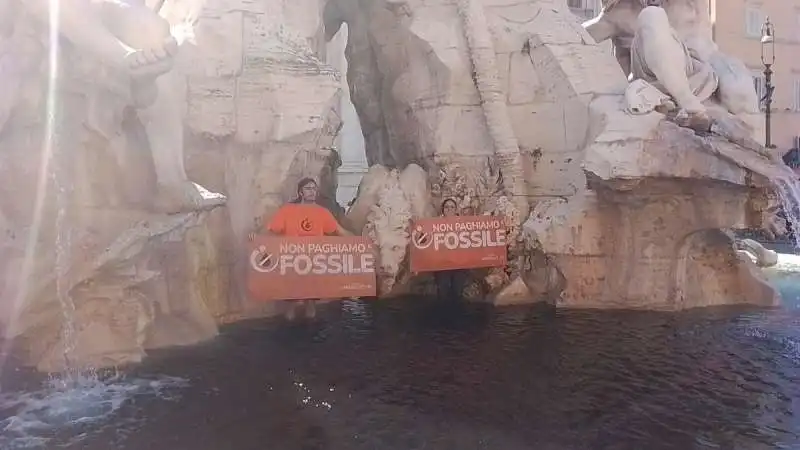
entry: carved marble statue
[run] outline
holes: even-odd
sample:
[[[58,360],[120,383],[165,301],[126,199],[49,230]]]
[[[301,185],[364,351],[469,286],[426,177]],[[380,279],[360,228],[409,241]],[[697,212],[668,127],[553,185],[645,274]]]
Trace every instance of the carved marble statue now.
[[[189,180],[184,167],[183,126],[181,109],[183,102],[180,91],[174,88],[176,74],[171,72],[180,42],[170,33],[170,24],[142,0],[62,0],[58,11],[51,11],[49,0],[0,0],[0,11],[8,10],[4,17],[13,17],[12,8],[20,8],[40,23],[49,23],[53,14],[58,16],[61,34],[84,54],[93,56],[108,66],[128,75],[130,79],[131,100],[145,129],[156,172],[159,191],[154,206],[158,212],[173,213],[222,204],[225,199],[222,195],[209,192]],[[29,52],[1,48],[0,75],[3,79],[0,95],[0,132],[14,104],[15,88],[25,71],[23,66],[31,64]],[[187,14],[186,21],[196,20],[193,14]],[[3,43],[11,47],[12,39],[3,39]],[[191,2],[196,9],[202,6],[197,2]]]
[[[713,40],[707,1],[703,0],[605,0],[601,13],[582,25],[598,43],[612,38],[616,57],[631,81],[642,80],[631,88],[642,90],[642,82],[650,85],[672,98],[663,106],[677,106],[686,117],[689,126],[709,130],[712,119],[705,102],[713,98],[729,112],[747,124],[753,136],[760,136],[761,120],[758,111],[758,100],[750,75],[743,63],[721,52]]]

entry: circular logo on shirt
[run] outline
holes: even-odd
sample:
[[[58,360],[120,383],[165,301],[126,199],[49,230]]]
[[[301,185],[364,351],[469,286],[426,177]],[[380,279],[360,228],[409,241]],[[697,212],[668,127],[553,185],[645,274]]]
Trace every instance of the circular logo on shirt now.
[[[277,267],[279,258],[274,254],[268,252],[266,246],[262,245],[255,249],[254,249],[250,256],[250,263],[252,268],[257,271],[263,273],[268,273],[273,271]]]
[[[423,231],[422,226],[417,225],[412,232],[411,236],[413,245],[419,249],[425,249],[429,247],[432,243],[432,239],[431,234]]]
[[[309,232],[312,230],[313,226],[312,221],[308,218],[304,218],[300,223],[300,228],[305,232]]]

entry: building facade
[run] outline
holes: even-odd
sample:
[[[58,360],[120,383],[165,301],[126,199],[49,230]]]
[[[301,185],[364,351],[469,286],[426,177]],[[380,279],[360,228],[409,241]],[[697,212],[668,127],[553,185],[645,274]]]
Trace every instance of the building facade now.
[[[567,0],[567,5],[570,9],[581,21],[593,18],[600,12],[601,4],[601,0]]]
[[[772,143],[782,154],[792,148],[800,148],[800,0],[709,0],[711,17],[714,30],[714,37],[721,50],[742,60],[750,68],[759,97],[763,99],[765,91],[764,67],[761,60],[762,46],[760,40],[762,26],[768,16],[774,25],[775,35],[773,75],[772,82],[774,89],[772,108],[772,124],[771,129]]]

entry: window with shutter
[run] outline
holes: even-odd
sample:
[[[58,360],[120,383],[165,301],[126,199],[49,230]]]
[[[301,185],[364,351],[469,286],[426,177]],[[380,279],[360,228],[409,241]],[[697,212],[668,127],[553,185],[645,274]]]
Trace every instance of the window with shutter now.
[[[792,109],[795,111],[800,112],[800,78],[795,78],[793,81],[793,102]]]
[[[753,6],[749,6],[745,8],[745,27],[747,35],[753,37],[761,37],[761,28],[764,20],[761,12],[759,8]]]

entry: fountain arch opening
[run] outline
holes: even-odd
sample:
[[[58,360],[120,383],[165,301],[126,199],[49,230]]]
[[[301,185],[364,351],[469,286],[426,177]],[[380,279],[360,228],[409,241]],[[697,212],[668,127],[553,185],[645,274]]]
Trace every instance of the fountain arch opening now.
[[[338,185],[336,192],[336,201],[341,205],[347,207],[355,198],[359,184],[369,165],[367,159],[364,139],[359,118],[350,96],[350,87],[347,75],[348,69],[348,63],[345,52],[349,35],[349,26],[345,22],[327,44],[326,51],[326,61],[341,74],[342,93],[338,108],[342,123],[341,128],[335,142],[335,146],[339,153],[341,164],[337,170]]]

